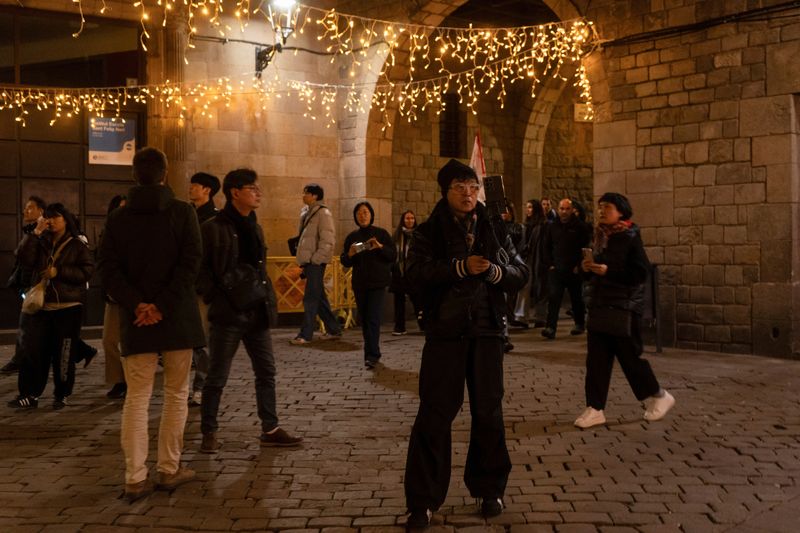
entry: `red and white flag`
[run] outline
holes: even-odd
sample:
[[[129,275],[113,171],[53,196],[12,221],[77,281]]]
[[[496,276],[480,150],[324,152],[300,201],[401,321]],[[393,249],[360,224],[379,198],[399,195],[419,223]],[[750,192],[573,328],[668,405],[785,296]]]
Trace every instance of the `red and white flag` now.
[[[481,188],[478,194],[478,200],[485,204],[485,193],[482,186],[483,184],[482,178],[486,176],[486,171],[481,142],[479,133],[476,133],[469,165],[477,174]]]

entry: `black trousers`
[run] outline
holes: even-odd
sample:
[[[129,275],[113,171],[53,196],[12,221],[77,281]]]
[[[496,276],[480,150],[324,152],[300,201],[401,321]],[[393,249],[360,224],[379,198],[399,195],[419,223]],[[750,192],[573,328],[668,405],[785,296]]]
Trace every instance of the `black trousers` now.
[[[582,296],[582,279],[578,274],[570,272],[562,272],[555,270],[550,270],[548,274],[548,304],[547,327],[556,330],[564,289],[568,290],[570,296],[574,321],[576,325],[581,326],[585,325],[585,305]]]
[[[19,394],[23,396],[40,397],[46,387],[50,366],[53,368],[54,398],[66,398],[72,393],[75,379],[75,361],[80,342],[80,332],[82,317],[82,305],[51,311],[40,311],[26,319],[26,327],[21,331],[20,346],[22,355],[18,380]]]
[[[466,381],[470,402],[471,424],[470,440],[464,475],[465,484],[474,498],[494,498],[503,496],[511,467],[511,463],[506,444],[502,411],[503,387],[503,341],[499,336],[473,339],[438,340],[428,339],[423,349],[419,382],[420,406],[410,437],[404,481],[408,509],[421,508],[438,509],[445,500],[451,473],[451,426],[463,403],[464,382]]]
[[[411,301],[415,314],[415,318],[419,316],[419,299],[415,294],[398,291],[394,291],[394,318],[395,322],[394,327],[395,332],[406,332],[406,321],[405,312],[406,310],[405,301],[407,295]]]
[[[380,343],[380,329],[383,310],[383,303],[386,290],[383,287],[379,288],[354,290],[356,303],[362,330],[362,336],[364,343],[364,360],[377,361],[381,358]]]
[[[641,339],[640,320],[633,319],[633,333],[631,337],[619,337],[588,331],[585,388],[587,406],[600,410],[604,409],[607,401],[614,359],[618,359],[626,378],[632,389],[636,398],[641,401],[655,394],[661,389],[648,361],[640,357],[643,351],[643,344]]]

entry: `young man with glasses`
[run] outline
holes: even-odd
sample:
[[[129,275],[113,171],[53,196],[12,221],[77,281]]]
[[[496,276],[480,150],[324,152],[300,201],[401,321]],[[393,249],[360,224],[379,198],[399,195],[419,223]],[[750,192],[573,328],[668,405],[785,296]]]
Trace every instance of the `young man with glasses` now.
[[[408,527],[421,528],[429,525],[431,516],[444,502],[450,480],[451,460],[451,426],[462,405],[465,380],[469,392],[472,427],[464,478],[471,495],[481,499],[481,512],[486,518],[502,513],[502,500],[511,466],[505,440],[502,410],[503,386],[503,352],[506,305],[505,293],[522,289],[528,275],[528,268],[518,256],[503,224],[491,222],[483,205],[476,200],[480,187],[475,173],[470,167],[451,159],[437,174],[443,197],[427,220],[414,232],[407,259],[407,277],[422,295],[426,340],[422,354],[419,383],[420,406],[410,437],[405,476],[405,493],[409,512]]]
[[[261,423],[260,443],[264,446],[297,446],[302,441],[301,437],[292,436],[279,426],[276,410],[275,367],[270,328],[277,324],[277,302],[271,282],[266,273],[266,247],[262,229],[257,221],[255,211],[261,204],[262,192],[257,183],[257,174],[251,169],[239,169],[230,172],[225,176],[222,189],[227,203],[218,215],[202,226],[203,248],[204,252],[198,283],[198,289],[209,306],[208,315],[210,326],[209,351],[210,364],[202,395],[201,412],[201,430],[203,435],[200,451],[204,453],[215,453],[222,447],[217,437],[219,403],[231,369],[232,361],[239,344],[243,342],[254,372],[257,410]]]

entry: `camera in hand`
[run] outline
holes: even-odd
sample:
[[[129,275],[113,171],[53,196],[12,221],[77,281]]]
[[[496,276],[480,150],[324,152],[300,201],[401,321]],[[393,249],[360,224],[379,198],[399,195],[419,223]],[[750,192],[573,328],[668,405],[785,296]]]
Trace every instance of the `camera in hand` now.
[[[372,247],[371,243],[367,242],[357,242],[353,244],[355,251],[356,254],[365,251],[370,250]]]
[[[504,188],[503,177],[500,175],[494,175],[492,176],[487,176],[483,178],[483,184],[485,193],[486,203],[485,203],[488,214],[491,218],[499,218],[506,209],[506,197]]]

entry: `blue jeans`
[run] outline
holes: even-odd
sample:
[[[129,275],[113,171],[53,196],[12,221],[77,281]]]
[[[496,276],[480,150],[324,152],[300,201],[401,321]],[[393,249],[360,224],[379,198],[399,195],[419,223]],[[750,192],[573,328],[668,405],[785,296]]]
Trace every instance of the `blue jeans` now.
[[[266,309],[251,314],[251,319],[244,325],[228,325],[210,324],[209,353],[210,365],[203,389],[201,409],[201,430],[203,434],[216,432],[218,428],[217,417],[221,396],[230,372],[232,360],[241,340],[244,344],[246,351],[250,358],[255,378],[255,383],[257,410],[262,426],[262,431],[270,431],[278,426],[278,420],[276,412],[275,373],[274,357],[270,331],[267,326]]]
[[[378,361],[381,356],[379,341],[380,341],[380,331],[385,291],[385,287],[375,289],[354,290],[359,317],[362,327],[362,332],[364,343],[364,354],[365,360],[374,361]]]
[[[330,306],[324,287],[324,280],[325,264],[317,265],[308,263],[305,267],[306,284],[303,301],[304,309],[304,317],[300,332],[298,336],[308,341],[312,340],[313,333],[316,328],[315,320],[318,313],[322,320],[328,333],[332,335],[341,335],[341,328]]]

